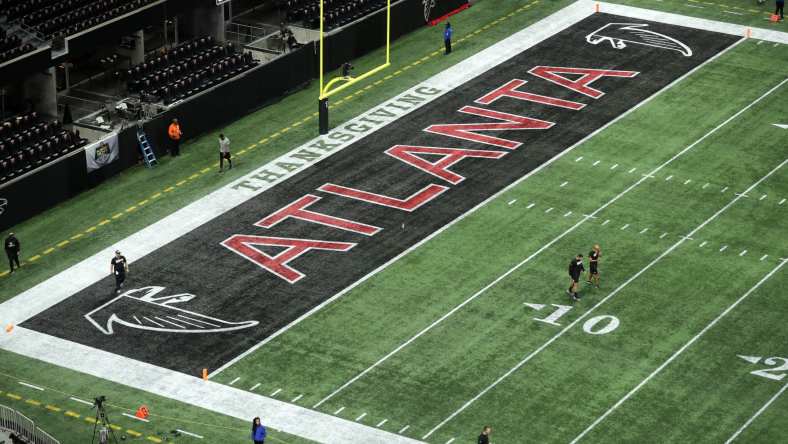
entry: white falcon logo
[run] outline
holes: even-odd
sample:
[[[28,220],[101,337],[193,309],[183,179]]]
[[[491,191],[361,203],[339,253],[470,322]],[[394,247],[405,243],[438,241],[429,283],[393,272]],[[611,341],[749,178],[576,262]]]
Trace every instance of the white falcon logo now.
[[[676,51],[687,57],[692,56],[693,52],[687,45],[676,39],[653,31],[647,30],[648,24],[622,23],[610,23],[586,36],[586,42],[596,45],[607,40],[615,49],[624,49],[629,44],[642,45]]]

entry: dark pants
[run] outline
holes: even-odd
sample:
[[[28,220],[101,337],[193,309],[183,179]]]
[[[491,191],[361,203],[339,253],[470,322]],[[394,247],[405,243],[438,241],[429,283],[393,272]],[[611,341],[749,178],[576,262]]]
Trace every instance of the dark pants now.
[[[122,287],[123,283],[125,280],[125,273],[119,273],[121,274],[116,273],[115,276],[116,285],[115,289],[116,293]]]
[[[223,168],[223,164],[225,159],[227,160],[229,167],[229,169],[232,169],[232,165],[231,156],[229,152],[225,153],[220,153],[220,170],[224,169]]]
[[[449,39],[445,39],[444,44],[445,42],[445,54],[447,54],[451,53],[452,50],[451,45],[451,40]]]
[[[178,139],[171,139],[172,144],[171,145],[171,156],[178,156],[180,153],[180,140]]]
[[[7,251],[8,261],[9,259],[10,271],[13,272],[14,270],[14,264],[16,264],[16,268],[20,268],[20,265],[18,256],[18,252],[11,252]]]
[[[775,15],[779,15],[781,19],[784,19],[784,1],[782,2],[778,1],[777,3],[776,1],[776,6]]]

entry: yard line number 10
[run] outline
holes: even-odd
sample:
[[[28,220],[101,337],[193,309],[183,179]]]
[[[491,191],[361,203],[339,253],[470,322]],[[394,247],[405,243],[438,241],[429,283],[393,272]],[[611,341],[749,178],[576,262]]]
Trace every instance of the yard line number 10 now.
[[[603,335],[611,332],[617,329],[620,324],[620,320],[616,317],[611,315],[601,315],[590,318],[584,322],[582,328],[585,333],[593,335]],[[550,315],[542,318],[533,317],[533,320],[557,326],[561,325],[558,321],[574,307],[565,305],[553,304],[549,304],[556,309]],[[539,312],[546,307],[546,304],[536,304],[527,302],[523,304]]]

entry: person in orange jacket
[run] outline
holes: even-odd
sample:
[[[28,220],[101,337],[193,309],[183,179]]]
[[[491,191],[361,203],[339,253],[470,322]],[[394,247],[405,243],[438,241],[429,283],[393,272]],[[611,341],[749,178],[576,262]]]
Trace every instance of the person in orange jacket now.
[[[179,124],[177,119],[173,119],[168,129],[168,135],[171,141],[171,145],[170,154],[174,157],[179,155],[180,141],[182,134]]]

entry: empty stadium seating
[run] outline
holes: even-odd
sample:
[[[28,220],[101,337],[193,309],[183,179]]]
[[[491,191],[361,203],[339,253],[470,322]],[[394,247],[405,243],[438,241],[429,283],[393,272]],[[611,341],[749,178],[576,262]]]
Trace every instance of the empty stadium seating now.
[[[145,63],[137,65],[126,71],[127,85],[130,92],[138,93],[144,98],[150,100],[161,100],[166,104],[182,99],[214,85],[255,66],[257,62],[252,59],[251,53],[238,54],[232,44],[222,45],[216,44],[212,38],[206,37],[183,43],[165,53],[148,59]]]
[[[324,27],[328,30],[345,25],[368,14],[386,6],[386,0],[325,0],[324,5],[325,22]],[[278,4],[280,8],[285,11],[288,22],[303,21],[308,27],[319,28],[319,0],[279,0]]]
[[[77,133],[64,129],[58,121],[47,122],[39,118],[36,112],[30,112],[13,117],[0,123],[0,183],[10,180],[85,145],[87,141],[79,137]]]
[[[29,44],[24,44],[20,38],[16,36],[10,36],[0,27],[0,63],[13,59],[28,52],[32,51],[36,48]]]

